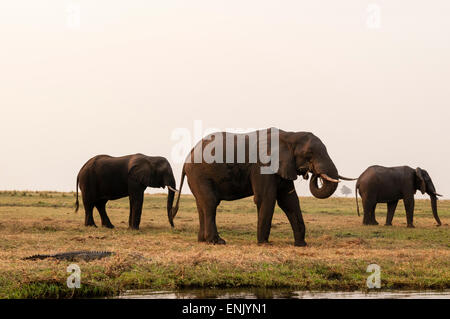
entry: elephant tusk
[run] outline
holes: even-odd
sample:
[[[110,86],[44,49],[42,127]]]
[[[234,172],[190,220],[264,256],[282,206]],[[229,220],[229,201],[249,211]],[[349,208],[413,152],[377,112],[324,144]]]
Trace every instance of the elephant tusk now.
[[[321,176],[320,177],[328,181],[336,183],[339,183],[340,181],[336,179],[334,179],[323,173],[319,175]]]
[[[172,192],[178,193],[179,191],[170,186],[167,186],[169,190],[174,191]]]
[[[340,175],[338,175],[339,179],[346,180],[346,181],[350,181],[357,180],[357,178],[350,178],[344,177]]]
[[[444,196],[435,192],[434,194],[437,196],[442,197]]]

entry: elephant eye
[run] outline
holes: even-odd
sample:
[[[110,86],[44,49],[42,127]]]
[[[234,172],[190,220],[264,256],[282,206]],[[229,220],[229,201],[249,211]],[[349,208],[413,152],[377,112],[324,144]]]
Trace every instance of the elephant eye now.
[[[308,160],[312,159],[313,155],[312,151],[307,151],[304,156],[307,160]]]

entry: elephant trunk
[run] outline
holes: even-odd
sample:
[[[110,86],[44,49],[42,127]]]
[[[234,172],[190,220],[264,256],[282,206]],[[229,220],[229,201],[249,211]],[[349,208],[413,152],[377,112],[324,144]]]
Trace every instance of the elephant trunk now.
[[[436,190],[434,185],[432,181],[430,180],[429,180],[426,185],[426,191],[429,196],[430,196],[432,212],[435,219],[438,225],[436,226],[441,226],[441,222],[438,216],[437,209],[437,196],[440,195],[436,193]]]
[[[431,203],[432,211],[434,217],[439,227],[440,225],[441,227],[441,222],[438,216],[437,209],[437,198],[435,194],[430,194]]]
[[[173,224],[173,220],[175,217],[178,211],[180,198],[183,185],[185,176],[186,176],[185,169],[185,163],[183,166],[181,178],[180,184],[180,188],[178,192],[177,200],[174,208],[173,209],[169,218],[169,221],[172,221],[172,227],[174,227]]]
[[[338,182],[339,178],[338,172],[334,164],[329,157],[326,161],[319,161],[319,164],[313,164],[313,175],[310,181],[310,190],[314,197],[321,199],[329,198],[336,190],[338,186]],[[319,177],[322,181],[322,185],[323,186],[319,187],[318,182]],[[328,163],[325,165],[322,163]]]
[[[167,209],[168,219],[171,226],[174,227],[173,219],[172,214],[172,210],[175,194],[176,184],[174,179],[173,176],[167,184],[166,182],[166,186],[168,187],[167,207]]]

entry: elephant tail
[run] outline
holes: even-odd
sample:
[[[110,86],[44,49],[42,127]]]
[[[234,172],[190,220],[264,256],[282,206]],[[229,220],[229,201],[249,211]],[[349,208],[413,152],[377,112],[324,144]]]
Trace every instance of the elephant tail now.
[[[79,176],[77,176],[76,185],[76,197],[75,208],[75,212],[77,212],[79,208],[78,190],[79,180]]]
[[[185,165],[183,165],[182,173],[181,177],[180,186],[177,199],[175,206],[175,207],[172,208],[171,216],[170,216],[169,220],[171,223],[172,227],[174,227],[173,223],[173,219],[174,219],[178,211],[179,206],[179,202],[183,185],[185,176],[186,175],[185,170]]]
[[[355,196],[356,200],[357,212],[358,216],[360,216],[359,206],[358,199],[358,192],[359,186],[358,181],[355,186]]]

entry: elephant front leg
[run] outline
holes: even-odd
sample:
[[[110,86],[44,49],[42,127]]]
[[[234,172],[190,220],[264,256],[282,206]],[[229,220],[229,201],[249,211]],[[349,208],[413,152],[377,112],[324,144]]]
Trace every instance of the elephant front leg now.
[[[139,228],[141,218],[143,202],[143,192],[136,192],[129,195],[130,203],[130,208],[129,227],[131,229],[138,230]]]
[[[129,226],[130,230],[132,227],[133,221],[132,223],[133,219],[133,212],[131,200],[129,202]]]
[[[407,225],[408,228],[414,228],[413,220],[414,208],[415,204],[414,197],[409,197],[411,198],[404,198],[404,204],[406,213]]]
[[[385,226],[392,226],[392,222],[394,215],[398,203],[398,199],[397,201],[394,201],[387,203],[387,214]]]
[[[299,200],[296,192],[292,184],[293,191],[281,191],[277,199],[278,204],[287,216],[293,230],[294,234],[295,243],[293,244],[296,246],[306,246],[305,237],[305,226],[301,211]]]
[[[277,195],[277,187],[279,180],[277,176],[272,174],[263,174],[265,175],[256,174],[252,176],[251,181],[254,197],[254,202],[257,207],[258,216],[257,229],[257,240],[259,244],[268,243],[272,221]]]
[[[275,196],[270,196],[265,195],[260,197],[255,195],[255,201],[257,202],[258,216],[257,235],[257,239],[259,244],[268,243],[274,210],[276,200]]]

